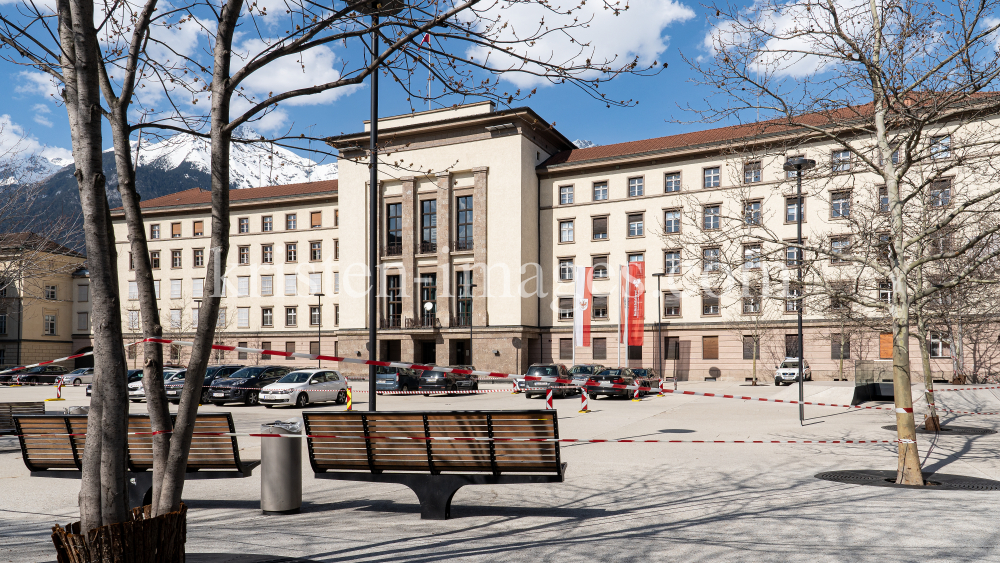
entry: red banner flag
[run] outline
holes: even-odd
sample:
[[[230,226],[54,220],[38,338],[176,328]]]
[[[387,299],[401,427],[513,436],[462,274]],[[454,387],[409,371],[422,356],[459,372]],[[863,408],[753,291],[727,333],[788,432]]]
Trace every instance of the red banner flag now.
[[[644,274],[644,262],[629,262],[628,269],[628,323],[628,346],[642,346],[644,338],[644,303],[645,299]]]

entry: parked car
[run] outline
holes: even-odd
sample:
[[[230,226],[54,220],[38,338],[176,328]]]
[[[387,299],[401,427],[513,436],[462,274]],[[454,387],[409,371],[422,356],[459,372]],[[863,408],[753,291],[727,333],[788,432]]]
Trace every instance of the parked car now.
[[[346,403],[347,377],[342,376],[339,371],[327,369],[310,369],[290,372],[274,383],[265,386],[261,389],[259,400],[267,409],[277,405],[294,405],[301,408],[313,402],[327,402],[332,401],[337,404]]]
[[[576,364],[569,371],[575,384],[581,389],[588,379],[593,375],[605,369],[605,366],[598,364]],[[578,388],[575,392],[581,392]]]
[[[632,368],[606,368],[588,380],[586,387],[591,399],[595,399],[600,395],[627,397],[631,396],[634,392],[633,390],[599,386],[600,383],[610,383],[618,385],[633,385],[635,378]]]
[[[65,385],[73,385],[77,386],[86,383],[90,384],[93,380],[94,370],[93,366],[86,368],[78,368],[60,377],[56,382]]]
[[[38,366],[16,373],[12,381],[13,384],[37,384],[41,383],[54,384],[65,374],[71,371],[63,366],[51,365]]]
[[[569,389],[570,384],[562,383],[556,383],[545,381],[530,380],[524,379],[524,388],[525,396],[529,399],[536,395],[545,396],[550,387],[555,388],[553,392],[553,397],[559,398],[564,397],[574,392]],[[540,376],[557,377],[565,379],[572,379],[572,375],[564,364],[533,364],[527,369],[526,376]]]
[[[245,366],[240,365],[216,365],[207,367],[202,390],[201,403],[206,403],[210,402],[210,385],[214,380],[227,377]],[[174,404],[179,404],[181,392],[182,391],[185,379],[184,375],[180,375],[173,378],[165,385],[166,395],[169,401]]]
[[[143,370],[139,369],[133,369],[127,371],[127,384],[130,383],[141,380],[143,372]],[[86,396],[90,397],[92,394],[92,383],[87,385],[86,390]]]
[[[799,372],[798,358],[786,357],[776,369],[775,378],[775,385],[790,385],[794,382],[798,382]],[[804,361],[803,370],[803,377],[805,381],[812,381],[811,369],[807,361]]]
[[[129,399],[133,402],[142,402],[146,397],[143,382],[143,376],[134,381],[127,383],[127,391]],[[163,379],[165,384],[178,376],[182,377],[187,370],[163,369]]]
[[[420,372],[417,370],[406,368],[384,367],[380,366],[376,368],[376,391],[418,391],[420,382]]]
[[[241,369],[224,378],[218,378],[211,383],[211,402],[218,407],[228,403],[243,403],[250,406],[259,404],[260,389],[278,380],[292,370],[283,366],[249,366]]]
[[[428,370],[421,373],[419,380],[418,391],[445,391],[454,392],[461,389],[468,390],[478,390],[478,377],[474,375],[452,373],[432,370]],[[467,370],[475,370],[474,366],[464,365],[448,366],[448,367]]]
[[[657,390],[659,386],[659,378],[656,374],[655,369],[647,368],[631,368],[634,376],[634,380],[642,387],[649,387]],[[644,395],[651,391],[642,391],[641,394]]]

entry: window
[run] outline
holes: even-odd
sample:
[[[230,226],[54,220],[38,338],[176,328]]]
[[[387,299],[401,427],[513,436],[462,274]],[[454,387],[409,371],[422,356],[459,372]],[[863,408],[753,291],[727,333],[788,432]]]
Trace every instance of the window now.
[[[57,287],[54,285],[45,285],[44,290],[45,300],[57,300]]]
[[[284,295],[296,295],[297,286],[296,279],[296,274],[284,274]]]
[[[752,285],[745,287],[742,299],[742,310],[743,314],[759,314],[761,311],[762,300],[761,289],[759,286]]]
[[[286,262],[297,262],[297,243],[286,243]]]
[[[315,273],[309,273],[309,290],[310,294],[315,295],[322,292],[322,273],[319,272]]]
[[[882,302],[887,304],[892,302],[893,296],[893,289],[891,281],[881,281],[878,285],[878,299]]]
[[[878,211],[881,213],[889,213],[889,201],[888,192],[886,187],[881,187],[878,189],[879,205]]]
[[[160,224],[154,224],[150,226],[150,239],[160,239]]]
[[[199,317],[200,309],[196,307],[192,309],[192,326],[197,327],[199,324]]]
[[[249,328],[249,315],[250,309],[247,307],[241,307],[237,309],[237,328]]]
[[[153,283],[154,291],[154,295],[155,299],[160,299],[160,281],[158,280],[154,280]]]
[[[271,342],[267,341],[261,341],[261,348],[265,350],[271,350]],[[271,360],[271,354],[267,354],[261,353],[261,360]]]
[[[138,286],[136,281],[128,281],[128,300],[137,300],[139,297]]]
[[[671,317],[672,316],[680,316],[681,312],[681,294],[669,291],[663,293],[663,301],[664,305],[663,312],[663,316]]]
[[[720,300],[718,292],[711,290],[703,290],[702,295],[703,315],[720,315]]]
[[[220,308],[218,312],[217,320],[216,325],[217,328],[223,328],[228,325],[227,310],[226,308]]]
[[[594,256],[592,260],[593,270],[593,279],[607,279],[609,274],[608,273],[607,256]]]
[[[702,336],[703,359],[710,360],[717,360],[718,358],[719,345],[718,340],[719,336]]]
[[[129,251],[128,255],[129,263],[129,270],[133,270],[135,269],[133,253]]]
[[[181,315],[182,311],[178,309],[171,309],[170,312],[170,328],[175,330],[181,328]]]
[[[204,236],[204,221],[193,221],[193,236]]]
[[[752,335],[743,335],[743,360],[760,360],[760,341],[759,337]]]
[[[193,261],[195,267],[204,267],[204,249],[193,249]]]
[[[333,291],[335,294],[339,293],[339,272],[333,272]]]
[[[286,226],[285,227],[286,230],[295,230],[297,227],[297,215],[293,213],[291,214],[286,214],[285,219]]]
[[[593,240],[608,240],[608,217],[594,217],[592,220],[592,236]]]
[[[321,326],[321,306],[310,306],[310,326]]]
[[[941,159],[950,158],[951,154],[950,148],[951,146],[951,139],[950,135],[946,135],[942,136],[934,136],[930,138],[929,151],[932,159]]]
[[[128,325],[129,330],[137,330],[140,324],[139,317],[139,311],[133,310],[129,310],[127,313]]]
[[[77,312],[77,331],[87,331],[89,327],[89,314],[86,312]]]
[[[401,275],[390,275],[386,277],[387,292],[386,296],[387,328],[397,328],[401,327],[402,311],[401,283]]]
[[[315,241],[310,243],[310,261],[322,261],[322,241]]]
[[[289,327],[293,327],[297,325],[297,307],[285,307],[285,325]]]
[[[609,315],[608,312],[608,296],[593,296],[593,304],[591,308],[592,312],[592,319],[607,319]]]
[[[262,313],[262,326],[267,327],[273,327],[273,308],[269,307],[265,307],[261,309]],[[262,342],[262,348],[266,348],[269,346],[265,346]]]
[[[238,263],[241,265],[248,265],[250,261],[250,248],[247,246],[241,246],[238,250]]]
[[[574,222],[570,220],[571,221],[559,221],[559,243],[570,243],[574,241]]]
[[[761,246],[757,244],[752,245],[744,245],[744,262],[743,266],[745,270],[760,269],[761,265]]]
[[[831,155],[831,171],[835,173],[838,172],[847,172],[851,170],[851,155],[850,151],[845,150],[841,151],[834,151]]]
[[[711,206],[707,206],[703,208],[703,228],[706,230],[716,230],[720,228],[720,216],[721,210],[719,205],[715,205]]]
[[[386,255],[402,255],[402,203],[391,203],[386,205],[387,209],[386,217],[387,233],[386,242],[387,246],[385,252]]]
[[[644,218],[642,214],[632,214],[627,216],[628,226],[628,237],[639,237],[644,236]]]
[[[458,213],[457,218],[457,231],[456,250],[470,250],[474,248],[473,213],[473,196],[463,196],[457,198]]]
[[[237,276],[237,297],[244,297],[249,296],[250,292],[249,286],[250,284],[250,276]]]
[[[573,340],[570,338],[560,338],[559,341],[559,360],[565,360],[572,359],[573,353]]]
[[[801,298],[802,294],[801,287],[795,284],[789,284],[786,290],[785,309],[786,312],[799,312],[801,305]]]
[[[951,357],[950,344],[941,334],[930,333],[929,346],[930,356],[936,358],[944,358]]]
[[[321,219],[322,213],[317,211],[310,213],[310,228],[320,228],[322,225],[322,221]]]
[[[761,213],[762,201],[758,200],[744,202],[744,221],[747,226],[757,226],[761,225]]]
[[[798,197],[788,197],[785,201],[785,223],[794,223],[798,221],[800,205],[799,206]],[[805,202],[803,197],[803,207]],[[803,222],[805,219],[803,215]]]
[[[592,338],[593,350],[593,360],[606,360],[607,338]]]
[[[850,344],[849,335],[845,335],[838,333],[833,333],[831,336],[831,360],[850,360]]]
[[[334,326],[339,326],[340,311],[339,304],[335,304],[334,307]],[[333,355],[336,355],[336,349],[337,343],[335,340],[335,354]]]
[[[831,218],[846,218],[850,217],[850,202],[851,192],[846,191],[831,193]]]
[[[160,269],[160,251],[150,251],[150,263],[152,269]]]
[[[644,195],[644,180],[641,176],[636,178],[629,178],[628,182],[629,188],[629,197],[638,197]]]
[[[831,251],[832,257],[831,262],[835,264],[842,264],[847,262],[846,258],[850,253],[850,237],[838,237],[831,239]]]
[[[681,255],[680,250],[669,250],[664,252],[664,274],[681,274]]]
[[[266,245],[262,245],[262,262],[268,264],[273,263],[273,245],[268,244]]]
[[[642,253],[627,254],[627,259],[629,263],[636,262],[644,262],[644,254]]]
[[[788,246],[785,250],[785,258],[786,266],[794,268],[799,266],[801,263],[802,253],[801,255],[802,250],[796,247]]]
[[[7,314],[0,314],[0,334],[7,334]]]
[[[339,259],[339,239],[334,239],[333,242],[334,257],[332,258],[336,261],[340,260]]]
[[[744,162],[744,183],[747,184],[762,182],[762,163],[758,159],[757,161]]]
[[[565,205],[574,203],[574,186],[561,186],[559,189],[559,205]]]
[[[243,234],[249,233],[249,218],[238,218],[238,233]]]
[[[569,297],[562,297],[558,299],[559,315],[559,320],[569,320],[573,319],[574,306],[573,305],[573,298]]]
[[[262,232],[269,232],[273,231],[273,220],[272,216],[263,216],[262,219]]]
[[[472,326],[473,299],[472,286],[473,282],[473,271],[456,271],[457,304],[458,308],[458,315],[460,322],[464,326]]]
[[[177,269],[182,268],[182,250],[171,250],[171,268]]]
[[[192,297],[199,299],[203,298],[204,294],[204,278],[194,278],[192,281]]]
[[[679,172],[674,172],[665,174],[665,193],[679,192],[681,188],[681,180]]]
[[[560,281],[572,281],[574,273],[574,259],[561,259],[559,262],[559,277]]]
[[[420,310],[422,323],[426,326],[435,324],[436,316],[436,273],[425,273],[420,275]]]
[[[420,253],[431,253],[436,252],[437,219],[436,204],[436,200],[424,200],[420,202],[421,208],[421,244]]]
[[[800,352],[799,342],[797,334],[785,334],[785,357],[798,357]]]
[[[666,210],[664,216],[664,232],[668,234],[675,234],[680,232],[681,224],[681,210]]]
[[[942,207],[950,205],[951,195],[951,184],[950,180],[940,180],[931,184],[929,192],[930,196],[929,201],[931,207]]]
[[[708,188],[719,187],[721,184],[721,172],[719,167],[705,168],[703,174],[703,187]]]
[[[85,302],[89,301],[89,285],[78,285],[78,295],[77,302]]]
[[[703,272],[716,272],[720,270],[720,248],[705,248],[703,251]]]
[[[181,223],[171,223],[171,238],[181,238]]]
[[[237,360],[247,360],[249,357],[247,352],[242,350],[237,352]],[[247,348],[249,343],[244,341],[242,342],[237,342],[237,348]]]
[[[850,303],[846,296],[850,290],[850,286],[842,285],[838,287],[835,287],[833,291],[830,295],[830,309],[838,311],[844,311],[849,309]]]
[[[273,295],[273,275],[261,275],[261,296],[269,296]]]
[[[593,184],[593,201],[599,201],[608,200],[609,195],[608,190],[608,186],[607,182],[599,182]]]

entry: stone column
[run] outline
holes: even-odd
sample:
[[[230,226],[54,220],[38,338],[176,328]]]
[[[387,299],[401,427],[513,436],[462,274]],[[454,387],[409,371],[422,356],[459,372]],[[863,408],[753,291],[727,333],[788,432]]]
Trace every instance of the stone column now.
[[[417,309],[420,303],[415,284],[416,268],[415,252],[416,248],[416,237],[415,214],[416,210],[415,191],[415,182],[413,177],[403,177],[402,182],[402,253],[401,260],[404,271],[401,276],[402,308],[403,324],[406,318],[417,318]]]
[[[451,208],[452,182],[450,173],[445,172],[436,174],[437,196],[437,256],[438,282],[437,317],[442,327],[448,327],[450,320],[454,295],[452,287],[450,251],[454,250],[451,233],[452,219]]]
[[[478,167],[472,169],[474,176],[473,207],[474,263],[476,268],[482,273],[476,282],[478,286],[473,293],[473,326],[489,326],[487,291],[488,287],[487,238],[487,181],[488,167]],[[520,264],[513,266],[519,268]]]

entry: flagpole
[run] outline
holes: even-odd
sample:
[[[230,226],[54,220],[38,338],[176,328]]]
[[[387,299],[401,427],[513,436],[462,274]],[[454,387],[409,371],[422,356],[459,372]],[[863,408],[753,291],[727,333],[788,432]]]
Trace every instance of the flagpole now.
[[[621,351],[622,329],[623,304],[622,293],[622,267],[620,264],[619,269],[619,277],[617,285],[618,286],[619,304],[618,327],[617,350],[617,366],[621,368]],[[627,302],[625,306],[627,309]]]

